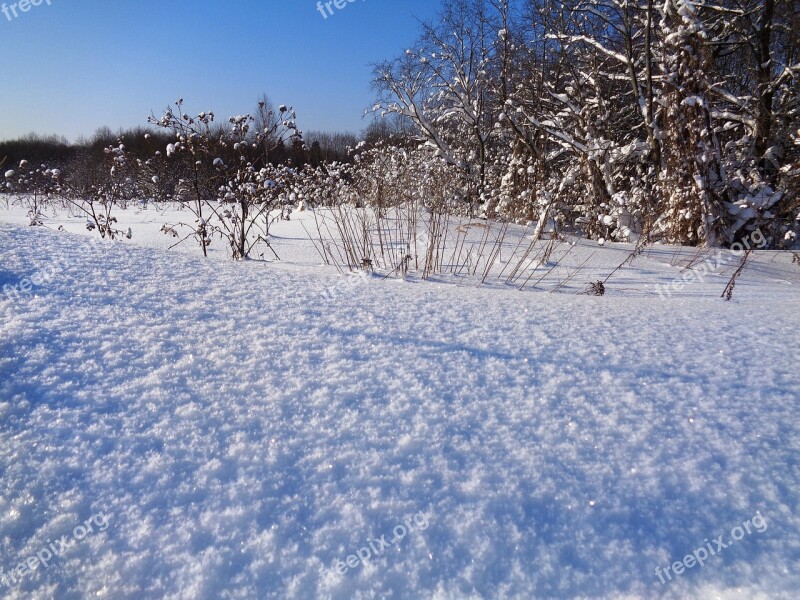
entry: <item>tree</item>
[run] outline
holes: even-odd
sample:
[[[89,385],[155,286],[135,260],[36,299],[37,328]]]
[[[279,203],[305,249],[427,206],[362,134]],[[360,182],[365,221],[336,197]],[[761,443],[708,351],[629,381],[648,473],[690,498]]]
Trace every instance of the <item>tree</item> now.
[[[497,30],[491,7],[482,0],[449,0],[444,3],[438,24],[424,24],[417,51],[410,49],[400,58],[379,64],[374,69],[373,86],[382,95],[374,110],[383,114],[395,114],[412,121],[418,140],[430,147],[449,165],[461,171],[465,180],[465,201],[473,210],[486,199],[491,145],[495,122],[490,97],[490,66],[494,37]]]

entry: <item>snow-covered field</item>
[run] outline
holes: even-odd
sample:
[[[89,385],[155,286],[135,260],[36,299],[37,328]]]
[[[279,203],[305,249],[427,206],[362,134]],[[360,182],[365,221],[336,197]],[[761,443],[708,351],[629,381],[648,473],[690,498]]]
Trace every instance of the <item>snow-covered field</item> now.
[[[759,252],[740,278],[731,303],[719,299],[736,260],[664,296],[657,286],[676,281],[694,249],[651,248],[611,278],[603,298],[576,294],[588,281],[605,278],[628,254],[632,246],[577,242],[565,264],[587,266],[558,293],[551,293],[570,268],[522,291],[498,281],[479,287],[470,279],[343,276],[321,262],[299,223],[311,224],[308,212],[276,225],[273,245],[283,261],[232,263],[219,254],[204,260],[191,244],[167,251],[173,240],[157,231],[177,218],[151,209],[119,212],[120,223],[134,230],[133,241],[91,244],[82,220],[50,217],[46,228],[27,228],[23,210],[0,210],[0,596],[11,598],[777,598],[795,598],[800,585],[800,354],[799,347],[800,267],[789,254]]]

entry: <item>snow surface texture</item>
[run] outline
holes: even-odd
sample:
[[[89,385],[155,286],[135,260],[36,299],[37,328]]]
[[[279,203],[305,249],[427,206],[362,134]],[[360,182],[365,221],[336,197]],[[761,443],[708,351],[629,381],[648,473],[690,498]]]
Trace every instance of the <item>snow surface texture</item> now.
[[[718,299],[727,278],[692,285],[685,293],[662,299],[653,293],[589,296],[340,275],[331,268],[310,264],[231,262],[124,243],[91,244],[86,236],[0,224],[0,288],[37,280],[15,298],[0,298],[0,564],[5,575],[64,535],[73,541],[61,556],[0,587],[0,596],[11,598],[612,598],[793,598],[800,587],[800,446],[797,266],[768,259],[744,273],[731,303]],[[655,573],[722,535],[731,545],[663,585]],[[343,574],[336,565],[406,522],[408,534]],[[667,281],[676,276],[668,261],[639,258],[621,279]],[[759,513],[768,526],[731,543],[731,530]],[[102,512],[108,523],[77,540],[75,528]],[[607,274],[625,253],[606,248]]]

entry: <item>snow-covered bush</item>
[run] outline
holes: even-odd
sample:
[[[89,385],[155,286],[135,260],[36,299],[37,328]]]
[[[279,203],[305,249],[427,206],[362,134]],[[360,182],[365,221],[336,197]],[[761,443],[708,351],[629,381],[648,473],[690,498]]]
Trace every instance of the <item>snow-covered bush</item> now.
[[[315,216],[317,249],[325,260],[344,269],[380,270],[392,274],[405,274],[411,271],[420,271],[424,277],[446,270],[453,272],[464,266],[457,258],[445,265],[445,247],[456,220],[468,220],[474,207],[469,200],[471,182],[463,171],[441,160],[428,145],[411,143],[402,145],[383,140],[370,148],[363,144],[356,148],[352,166],[332,171],[310,188],[320,190],[328,199],[335,198],[330,216]],[[323,192],[326,188],[335,192]]]
[[[2,185],[5,191],[13,196],[12,201],[26,207],[30,226],[42,226],[45,210],[53,204],[55,197],[61,189],[61,170],[49,168],[45,165],[33,166],[26,160],[22,160],[16,169],[8,169],[3,174],[4,179]]]
[[[60,197],[65,204],[78,213],[86,217],[86,228],[90,231],[97,231],[103,239],[132,238],[132,229],[123,230],[118,228],[117,219],[114,215],[115,210],[127,208],[128,204],[138,199],[142,193],[142,177],[147,175],[142,161],[131,156],[122,142],[118,142],[103,149],[103,157],[100,161],[88,156],[84,163],[86,169],[77,169],[72,172],[59,176],[62,182],[60,189]]]
[[[265,102],[260,103],[260,119],[248,114],[232,116],[225,125],[215,124],[215,114],[210,111],[191,116],[184,111],[182,98],[160,118],[151,116],[149,123],[173,133],[175,141],[168,144],[164,150],[167,160],[171,159],[181,174],[174,197],[190,208],[195,217],[195,224],[182,224],[190,228],[190,236],[197,239],[205,254],[214,237],[221,237],[228,245],[231,257],[238,260],[248,258],[256,245],[263,244],[270,248],[268,237],[270,220],[276,208],[285,216],[287,206],[295,200],[288,188],[288,183],[296,174],[291,167],[277,167],[269,162],[269,153],[286,142],[302,143],[302,135],[295,125],[296,114],[284,105],[276,112],[268,108]]]

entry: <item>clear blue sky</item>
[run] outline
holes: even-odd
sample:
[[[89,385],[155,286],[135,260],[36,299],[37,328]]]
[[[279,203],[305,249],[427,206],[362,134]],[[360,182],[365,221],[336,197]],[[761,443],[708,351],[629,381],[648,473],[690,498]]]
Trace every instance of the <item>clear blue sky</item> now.
[[[253,111],[259,96],[266,92],[275,104],[293,105],[302,130],[360,131],[367,123],[360,117],[372,101],[369,63],[398,55],[413,43],[418,33],[417,18],[427,20],[436,15],[438,0],[355,0],[325,19],[317,9],[317,0],[47,0],[14,17],[11,6],[20,0],[0,0],[0,8],[4,1],[11,20],[0,11],[0,54],[3,58],[0,74],[0,139],[11,139],[30,132],[64,135],[73,142],[79,135],[90,136],[101,125],[116,129],[144,124],[151,110],[157,114],[181,96],[192,113],[213,109],[221,117]]]

